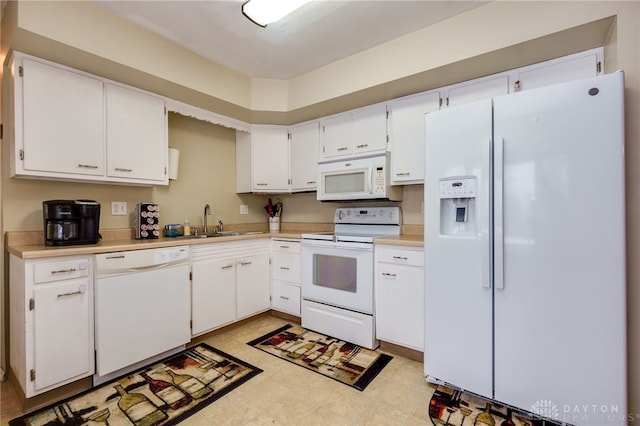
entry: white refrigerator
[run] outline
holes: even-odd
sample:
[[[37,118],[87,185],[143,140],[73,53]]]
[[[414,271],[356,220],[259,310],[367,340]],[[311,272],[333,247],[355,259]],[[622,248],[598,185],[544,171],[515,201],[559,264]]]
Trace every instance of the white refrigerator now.
[[[506,95],[427,114],[425,118],[425,336],[424,367],[426,379],[460,388],[537,414],[575,425],[627,424],[624,133],[624,73],[617,73]]]

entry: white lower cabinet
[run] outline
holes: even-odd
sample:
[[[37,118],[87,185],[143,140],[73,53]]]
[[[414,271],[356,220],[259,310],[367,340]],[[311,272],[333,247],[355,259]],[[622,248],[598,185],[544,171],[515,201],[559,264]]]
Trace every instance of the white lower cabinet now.
[[[301,278],[300,271],[300,244],[299,240],[285,239],[273,239],[271,243],[271,254],[272,258],[271,263],[272,291],[272,309],[293,315],[300,316],[300,309],[301,293],[300,282]]]
[[[255,240],[217,243],[191,246],[192,270],[191,295],[192,336],[199,335],[232,323],[238,320],[270,309],[269,250],[269,239],[257,239]]]
[[[257,313],[269,310],[271,306],[270,299],[271,294],[269,282],[269,259],[268,246],[265,246],[265,251],[257,254],[243,256],[237,259],[236,272],[236,305],[237,307],[236,318],[241,319],[251,316]]]
[[[423,247],[404,247],[375,244],[375,281],[376,335],[377,339],[420,351],[424,351],[424,264]]]
[[[10,320],[11,324],[10,343],[10,364],[26,397],[31,397],[93,374],[94,370],[93,291],[93,265],[91,257],[72,256],[29,260],[10,255]]]

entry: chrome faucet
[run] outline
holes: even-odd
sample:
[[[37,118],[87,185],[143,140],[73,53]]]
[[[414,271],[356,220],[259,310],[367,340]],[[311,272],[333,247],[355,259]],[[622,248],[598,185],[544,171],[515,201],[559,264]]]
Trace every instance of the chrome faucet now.
[[[207,232],[207,216],[212,214],[211,213],[210,205],[206,204],[204,208],[204,227],[203,231],[205,235]]]
[[[223,232],[223,223],[220,219],[219,222],[219,232]]]

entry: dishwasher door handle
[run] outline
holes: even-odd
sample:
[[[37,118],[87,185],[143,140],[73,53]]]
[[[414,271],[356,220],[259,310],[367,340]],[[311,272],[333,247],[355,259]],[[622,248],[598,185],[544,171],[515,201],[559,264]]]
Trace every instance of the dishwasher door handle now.
[[[119,268],[107,268],[100,270],[96,272],[97,277],[100,278],[116,275],[120,275],[130,273],[138,273],[167,268],[168,267],[180,266],[180,263],[176,264],[168,263],[164,263],[160,264],[156,264],[144,266],[137,267]]]

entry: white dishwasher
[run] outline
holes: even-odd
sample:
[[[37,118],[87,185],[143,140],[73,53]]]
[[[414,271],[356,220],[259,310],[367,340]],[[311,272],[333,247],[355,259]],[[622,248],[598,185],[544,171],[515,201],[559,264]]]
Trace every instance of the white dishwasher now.
[[[151,361],[182,349],[190,339],[190,249],[186,246],[138,250],[95,255],[95,311],[96,373],[93,384],[101,383],[126,372],[144,361]]]

